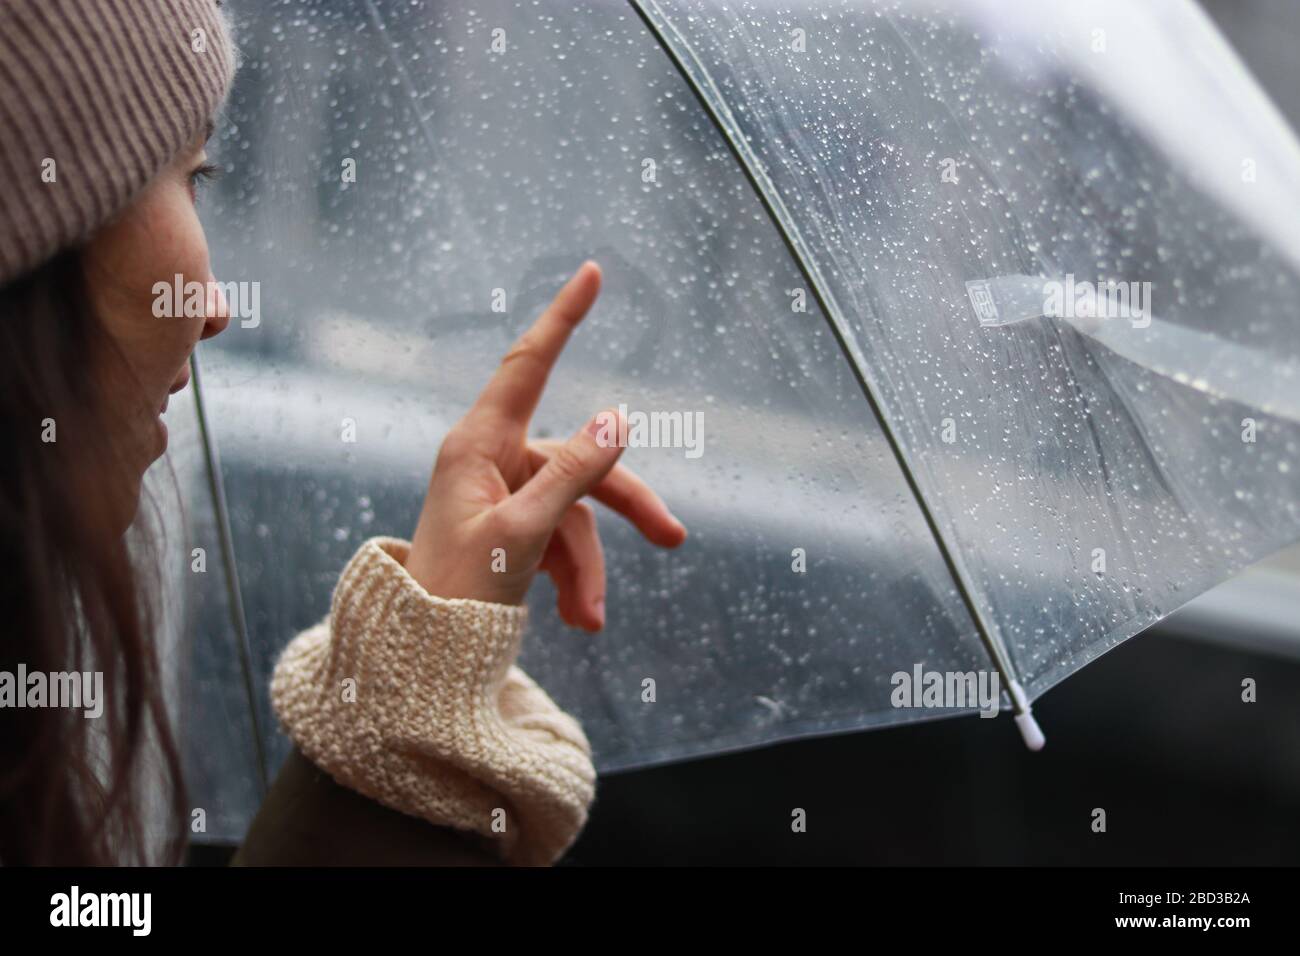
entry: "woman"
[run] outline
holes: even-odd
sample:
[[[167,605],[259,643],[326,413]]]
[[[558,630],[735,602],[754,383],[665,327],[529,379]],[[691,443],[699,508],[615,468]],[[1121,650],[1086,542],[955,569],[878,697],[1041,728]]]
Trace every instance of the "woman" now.
[[[160,309],[154,285],[195,281],[215,291],[194,195],[211,168],[204,147],[235,70],[235,52],[217,0],[6,0],[0,8],[0,415],[5,453],[0,469],[0,520],[4,552],[2,671],[46,674],[103,671],[107,702],[98,721],[60,708],[5,709],[0,745],[0,861],[7,863],[110,863],[144,859],[147,837],[140,757],[155,744],[167,767],[173,860],[180,858],[188,813],[150,634],[157,575],[125,538],[139,508],[143,473],[167,446],[161,412],[189,380],[188,359],[197,342],[222,333],[229,317],[216,291],[201,310]],[[676,547],[686,531],[651,490],[616,463],[621,449],[598,439],[594,420],[565,443],[528,444],[527,429],[550,369],[598,293],[600,269],[586,262],[505,358],[476,403],[443,442],[413,538],[369,540],[341,573],[327,620],[292,640],[275,669],[271,697],[282,726],[296,744],[240,852],[239,862],[554,862],[577,837],[594,794],[594,772],[582,728],[514,665],[526,614],[522,602],[538,569],[552,575],[565,623],[595,631],[604,623],[605,575],[589,494],[626,516],[656,545]],[[505,571],[492,568],[504,548]]]

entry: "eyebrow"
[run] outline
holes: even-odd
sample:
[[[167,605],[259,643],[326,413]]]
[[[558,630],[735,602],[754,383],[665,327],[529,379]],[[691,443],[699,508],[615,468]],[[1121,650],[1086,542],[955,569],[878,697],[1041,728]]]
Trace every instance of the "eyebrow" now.
[[[206,144],[211,138],[215,130],[215,126],[213,120],[208,120],[206,125],[204,143]]]

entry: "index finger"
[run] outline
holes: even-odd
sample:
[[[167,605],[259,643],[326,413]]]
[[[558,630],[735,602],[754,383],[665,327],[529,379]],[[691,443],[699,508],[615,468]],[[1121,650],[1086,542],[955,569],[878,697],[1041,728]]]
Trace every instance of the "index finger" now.
[[[498,369],[477,400],[470,414],[490,412],[521,427],[526,427],[540,399],[550,372],[562,351],[572,331],[583,318],[596,298],[601,282],[601,271],[595,261],[587,260],[564,286],[534,324],[521,335],[504,357]]]

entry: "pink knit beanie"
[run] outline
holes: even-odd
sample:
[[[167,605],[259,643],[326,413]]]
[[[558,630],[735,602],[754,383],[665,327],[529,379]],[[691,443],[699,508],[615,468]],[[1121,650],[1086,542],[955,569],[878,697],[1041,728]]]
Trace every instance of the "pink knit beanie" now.
[[[83,242],[130,204],[145,185],[199,135],[224,101],[236,68],[236,54],[219,0],[0,0],[0,287],[40,265],[62,249]]]

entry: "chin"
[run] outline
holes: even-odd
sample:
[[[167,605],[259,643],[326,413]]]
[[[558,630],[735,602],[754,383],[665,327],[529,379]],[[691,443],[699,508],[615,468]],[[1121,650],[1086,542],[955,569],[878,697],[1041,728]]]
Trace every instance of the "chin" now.
[[[152,464],[164,456],[166,448],[165,429],[161,436],[151,436],[154,440],[146,444],[142,442],[139,447],[144,453],[135,458],[136,463],[129,466],[129,473],[120,484],[120,488],[116,493],[109,491],[113,504],[114,523],[120,533],[125,533],[138,517],[145,483],[145,475]]]
[[[141,500],[142,481],[138,480],[122,489],[121,493],[113,496],[112,515],[113,529],[116,534],[123,535],[127,533],[135,521],[138,514]]]
[[[150,462],[156,461],[163,457],[167,449],[168,443],[168,431],[167,426],[160,415],[154,421],[156,445],[156,452]]]

